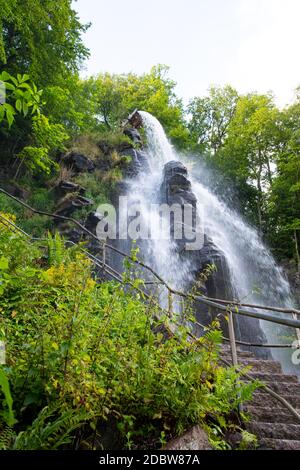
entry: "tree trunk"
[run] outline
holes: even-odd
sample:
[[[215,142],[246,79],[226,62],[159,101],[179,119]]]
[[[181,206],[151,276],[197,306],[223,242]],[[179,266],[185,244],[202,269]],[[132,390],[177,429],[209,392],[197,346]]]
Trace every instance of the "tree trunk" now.
[[[297,273],[299,277],[300,275],[300,259],[299,248],[297,236],[297,231],[298,230],[294,229],[294,234],[293,232],[294,237],[295,249],[296,256],[297,268]]]
[[[272,181],[273,183],[272,177],[272,173],[271,171],[269,158],[267,156],[267,168],[268,178],[270,186],[272,186]]]
[[[258,191],[257,204],[258,220],[259,228],[259,234],[262,235],[262,193],[261,180],[262,166],[261,161],[259,165],[259,170],[257,176],[257,187]]]

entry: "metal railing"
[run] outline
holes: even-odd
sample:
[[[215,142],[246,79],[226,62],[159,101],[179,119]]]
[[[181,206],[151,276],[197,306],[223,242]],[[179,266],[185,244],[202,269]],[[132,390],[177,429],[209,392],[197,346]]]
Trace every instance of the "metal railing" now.
[[[156,303],[161,311],[165,311],[170,316],[173,310],[173,296],[198,302],[226,313],[228,320],[228,324],[229,338],[223,335],[223,340],[229,342],[233,365],[238,369],[238,360],[237,345],[242,345],[252,347],[277,348],[289,348],[293,346],[286,344],[260,344],[252,343],[236,340],[234,326],[234,315],[236,314],[267,321],[290,327],[295,328],[297,333],[298,339],[300,338],[300,321],[296,316],[300,314],[299,310],[292,308],[284,308],[243,303],[236,300],[228,300],[211,298],[204,295],[187,293],[174,289],[158,274],[152,268],[139,259],[115,247],[100,239],[77,220],[70,217],[50,213],[35,209],[26,203],[0,188],[0,192],[34,213],[65,221],[69,221],[78,227],[90,237],[96,240],[102,250],[102,260],[83,248],[79,246],[79,249],[85,253],[93,262],[97,266],[105,273],[118,282],[123,282],[122,274],[107,263],[106,250],[110,250],[127,259],[128,259],[148,272],[157,280],[153,281],[145,280],[144,285],[160,285],[167,289],[168,309],[163,308],[157,300]],[[263,389],[283,404],[297,419],[300,423],[300,414],[282,397],[265,385]],[[10,226],[32,240],[46,240],[42,238],[33,237],[11,221],[2,214],[0,214],[0,223]],[[144,297],[153,300],[153,296],[148,293],[127,280],[126,283],[142,293]],[[208,327],[194,320],[194,324],[202,328]],[[284,317],[277,316],[272,313],[264,313],[267,311],[281,313]],[[240,369],[242,374],[250,380],[254,379]],[[78,245],[70,240],[65,240],[65,244]],[[221,358],[222,362],[229,366],[229,362]],[[197,340],[197,337],[190,333],[192,339]],[[178,323],[174,320],[174,327],[178,326]]]

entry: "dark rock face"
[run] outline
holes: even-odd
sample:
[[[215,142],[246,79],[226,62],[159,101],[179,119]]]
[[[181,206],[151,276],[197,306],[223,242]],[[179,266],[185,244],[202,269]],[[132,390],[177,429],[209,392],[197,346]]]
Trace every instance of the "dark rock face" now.
[[[135,145],[140,146],[142,145],[142,141],[141,136],[137,129],[133,128],[127,128],[124,130],[124,134],[130,138]]]
[[[128,144],[122,147],[119,151],[121,156],[131,157],[131,162],[127,166],[125,170],[125,176],[128,178],[132,178],[145,171],[149,171],[148,158],[147,153],[143,150],[142,146],[142,142],[141,135],[135,127],[130,128],[126,127],[123,133],[130,138],[133,144],[132,145]]]
[[[85,226],[87,229],[88,230],[93,233],[96,234],[96,228],[98,223],[103,219],[103,215],[95,211],[91,212],[90,212],[87,217],[85,222]]]
[[[186,239],[176,240],[177,251],[179,252],[183,259],[190,259],[193,272],[193,276],[195,280],[201,278],[201,273],[210,265],[214,265],[217,269],[210,274],[206,280],[201,282],[202,286],[202,293],[209,297],[229,300],[235,298],[233,286],[231,284],[231,278],[229,268],[226,260],[223,254],[204,233],[204,243],[200,250],[186,251],[185,249]],[[187,205],[191,206],[195,216],[197,209],[197,201],[195,196],[191,189],[191,184],[188,178],[188,173],[186,167],[180,162],[172,161],[165,164],[164,171],[163,182],[161,188],[161,201],[170,205],[174,204]],[[235,317],[235,325],[236,339],[243,340],[249,342],[255,338],[255,342],[261,343],[266,341],[257,319],[236,316]],[[217,316],[225,335],[228,336],[228,324],[219,310],[209,307],[202,302],[198,301],[195,304],[195,313],[199,322],[206,325],[210,324]],[[261,347],[259,353],[265,355],[267,351],[263,351]],[[171,224],[171,236],[172,234],[172,222]],[[195,220],[193,217],[193,225]]]
[[[125,174],[127,178],[132,178],[144,171],[147,171],[148,167],[147,155],[145,151],[141,150],[137,150],[133,148],[128,149],[124,150],[120,153],[123,156],[130,157],[131,161],[127,166],[125,170]]]
[[[185,204],[191,205],[196,208],[196,198],[194,194],[191,190],[191,184],[187,176],[187,170],[185,166],[180,162],[174,161],[170,161],[165,165],[164,170],[164,176],[161,190],[163,201],[169,205],[176,204],[184,205]]]
[[[95,166],[94,162],[84,155],[80,153],[74,152],[72,152],[63,157],[63,163],[69,167],[71,167],[74,171],[79,173],[82,172],[90,172],[94,171],[95,167]]]

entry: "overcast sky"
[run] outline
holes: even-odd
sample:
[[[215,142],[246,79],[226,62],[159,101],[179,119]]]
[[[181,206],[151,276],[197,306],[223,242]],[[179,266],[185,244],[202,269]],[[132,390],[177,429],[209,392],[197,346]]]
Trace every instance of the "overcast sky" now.
[[[177,82],[177,94],[186,101],[194,96],[204,95],[211,84],[222,85],[229,83],[242,92],[255,91],[262,92],[273,91],[280,107],[288,103],[294,98],[294,90],[300,83],[300,0],[76,0],[74,6],[83,22],[92,22],[92,26],[84,36],[84,41],[90,50],[91,55],[82,74],[84,76],[106,71],[114,73],[134,72],[139,73],[147,72],[155,64],[162,63],[170,66],[170,77]]]

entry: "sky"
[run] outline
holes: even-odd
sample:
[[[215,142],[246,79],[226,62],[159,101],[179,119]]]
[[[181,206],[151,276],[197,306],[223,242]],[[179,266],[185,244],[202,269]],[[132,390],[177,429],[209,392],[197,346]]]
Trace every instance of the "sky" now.
[[[77,11],[82,22],[92,22],[91,26],[84,36],[84,42],[89,47],[91,55],[82,72],[83,76],[94,75],[101,72],[120,73],[134,72],[138,74],[148,72],[152,66],[161,63],[170,66],[169,76],[177,82],[176,93],[186,102],[195,96],[202,96],[206,94],[209,86],[231,84],[241,93],[257,91],[262,93],[273,91],[278,106],[283,107],[294,99],[294,90],[300,83],[300,0],[91,0],[78,0],[73,2],[73,8]]]

